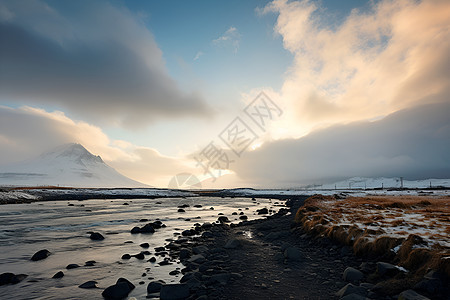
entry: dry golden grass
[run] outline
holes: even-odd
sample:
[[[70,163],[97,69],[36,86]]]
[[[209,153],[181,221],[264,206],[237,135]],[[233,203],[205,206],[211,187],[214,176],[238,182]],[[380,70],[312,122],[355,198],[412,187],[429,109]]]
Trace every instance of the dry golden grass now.
[[[314,195],[306,200],[304,204],[296,213],[295,221],[301,224],[305,230],[312,233],[329,237],[339,242],[353,247],[355,254],[389,259],[416,274],[424,274],[428,268],[438,269],[450,276],[450,197],[416,196],[386,196],[352,197],[345,199],[336,199],[332,196]]]

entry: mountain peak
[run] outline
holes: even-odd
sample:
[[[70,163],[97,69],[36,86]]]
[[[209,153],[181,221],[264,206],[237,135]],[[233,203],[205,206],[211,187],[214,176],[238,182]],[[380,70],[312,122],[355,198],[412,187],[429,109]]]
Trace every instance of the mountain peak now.
[[[33,186],[46,185],[54,185],[84,187],[141,187],[146,186],[119,173],[103,161],[100,156],[93,155],[85,147],[78,143],[69,143],[57,147],[50,151],[43,153],[39,157],[11,165],[3,170],[0,170],[0,185],[29,185]]]
[[[78,143],[68,143],[57,147],[52,150],[45,153],[40,156],[43,157],[51,157],[55,159],[60,158],[66,158],[74,160],[81,164],[91,162],[100,163],[104,163],[100,156],[97,156],[88,151],[85,147]]]

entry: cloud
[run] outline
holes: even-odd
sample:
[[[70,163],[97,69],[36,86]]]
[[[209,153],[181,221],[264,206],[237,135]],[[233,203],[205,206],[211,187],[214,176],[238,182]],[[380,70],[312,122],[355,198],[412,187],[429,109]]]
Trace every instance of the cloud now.
[[[206,116],[211,110],[198,92],[183,92],[169,75],[166,69],[162,54],[151,33],[136,16],[122,6],[115,6],[105,1],[83,1],[65,2],[63,6],[53,6],[38,0],[29,1],[3,1],[0,7],[0,75],[0,99],[7,102],[32,103],[50,105],[75,112],[91,121],[99,121],[131,127],[142,126],[158,118],[188,116]]]
[[[241,36],[239,32],[236,27],[231,26],[231,27],[224,32],[221,36],[216,39],[212,40],[213,45],[220,47],[231,48],[234,54],[238,52]]]
[[[338,125],[325,129],[313,132],[299,139],[289,139],[274,141],[266,144],[260,148],[247,154],[233,165],[233,169],[240,178],[254,186],[265,187],[291,187],[314,183],[318,184],[356,176],[375,177],[397,177],[402,176],[408,179],[445,178],[450,177],[450,157],[447,152],[450,147],[450,103],[440,103],[418,106],[396,112],[380,120],[371,122],[365,121],[354,122],[346,125]]]
[[[198,51],[193,60],[195,61],[199,59],[200,57],[204,55],[204,53],[202,51]]]
[[[274,13],[278,15],[274,31],[282,37],[284,48],[294,55],[293,63],[288,71],[279,96],[286,111],[282,122],[274,123],[274,127],[286,127],[285,134],[275,138],[300,137],[317,128],[359,120],[366,120],[384,116],[401,109],[421,104],[450,101],[450,61],[447,56],[450,51],[450,1],[413,1],[405,0],[395,1],[385,0],[373,2],[370,9],[362,11],[355,9],[340,22],[329,24],[329,16],[326,10],[319,8],[313,1],[272,1],[260,13]]]
[[[111,140],[100,128],[81,121],[75,121],[69,118],[63,113],[58,111],[52,112],[30,107],[12,108],[0,106],[0,166],[34,157],[43,152],[65,143],[73,142],[80,143],[95,155],[101,155],[104,161],[124,175],[147,184],[160,187],[166,187],[171,177],[182,172],[191,172],[196,171],[182,158],[173,158],[162,155],[154,149],[136,145],[120,140]]]

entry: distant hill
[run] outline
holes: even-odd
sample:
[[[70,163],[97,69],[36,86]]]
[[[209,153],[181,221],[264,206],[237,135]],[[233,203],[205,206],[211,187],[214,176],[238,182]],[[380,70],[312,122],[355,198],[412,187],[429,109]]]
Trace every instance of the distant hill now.
[[[396,178],[387,178],[383,177],[377,178],[354,177],[349,179],[330,184],[317,185],[315,188],[322,189],[334,189],[335,187],[338,189],[349,189],[366,188],[370,189],[377,188],[402,188],[402,182],[400,177]],[[435,179],[413,180],[409,180],[403,179],[403,188],[429,188],[431,183],[431,187],[450,187],[450,179]]]
[[[95,156],[79,144],[73,143],[69,143],[58,147],[48,152],[42,154],[37,158],[6,166],[0,168],[0,186],[59,186],[82,187],[104,187],[108,188],[115,187],[149,187],[144,184],[133,180],[121,174],[104,162],[100,156]]]

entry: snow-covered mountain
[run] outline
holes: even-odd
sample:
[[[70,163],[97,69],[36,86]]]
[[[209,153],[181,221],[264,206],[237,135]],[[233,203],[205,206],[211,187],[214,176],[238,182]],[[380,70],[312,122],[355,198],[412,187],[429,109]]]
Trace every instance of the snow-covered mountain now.
[[[3,167],[0,167],[0,186],[57,186],[80,187],[146,187],[146,185],[131,179],[121,174],[111,167],[104,163],[100,156],[93,155],[80,144],[71,143],[60,146],[33,159]]]

